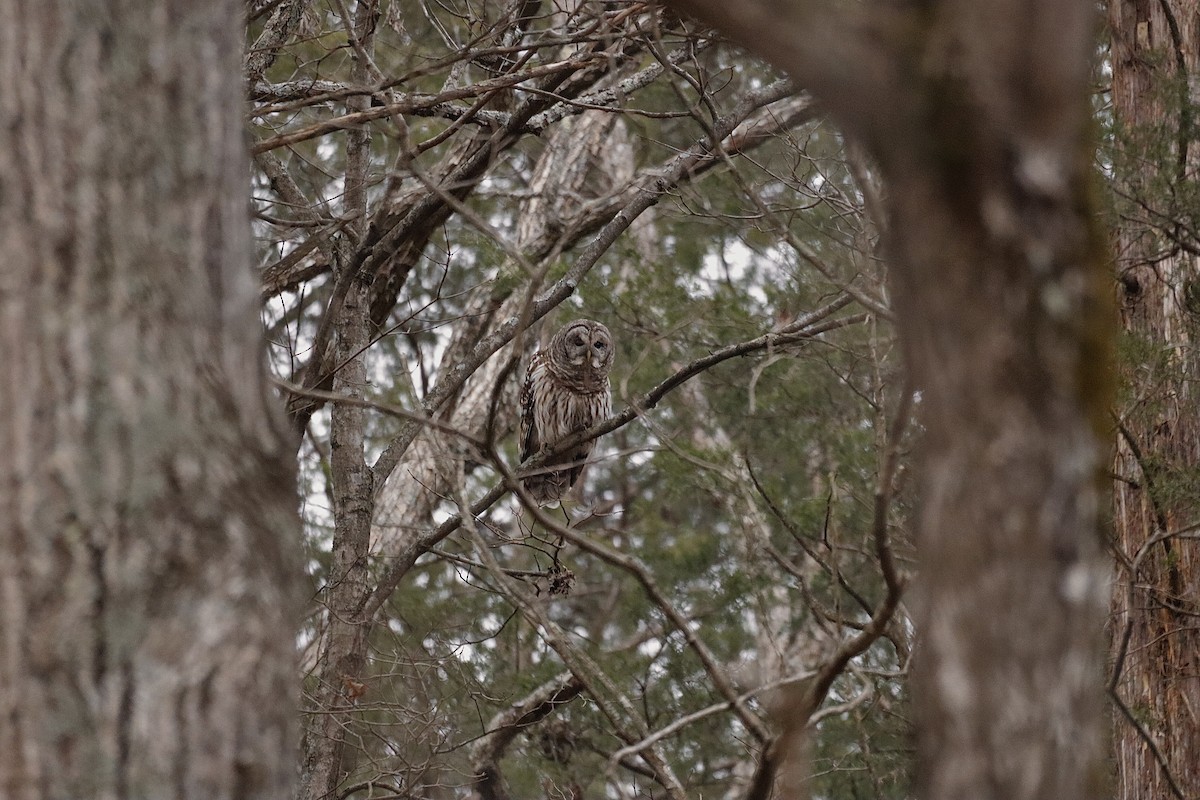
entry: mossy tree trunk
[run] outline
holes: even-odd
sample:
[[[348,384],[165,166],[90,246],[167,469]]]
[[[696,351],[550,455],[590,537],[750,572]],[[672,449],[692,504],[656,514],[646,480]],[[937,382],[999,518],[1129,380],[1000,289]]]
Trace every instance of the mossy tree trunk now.
[[[1104,787],[1103,622],[1107,585],[1097,520],[1108,399],[1111,315],[1105,269],[1106,250],[1093,221],[1088,97],[1095,10],[1087,0],[841,4],[683,0],[672,5],[701,16],[792,73],[873,153],[887,187],[887,240],[897,326],[918,388],[925,431],[918,538],[921,565],[916,612],[920,644],[915,681],[919,795],[924,798],[1069,799],[1101,796]]]
[[[1117,189],[1126,199],[1116,238],[1126,376],[1130,389],[1119,404],[1114,487],[1114,534],[1118,568],[1113,595],[1113,691],[1117,708],[1114,740],[1118,798],[1200,797],[1200,597],[1200,546],[1188,528],[1200,522],[1200,398],[1195,387],[1200,359],[1196,353],[1197,284],[1200,274],[1197,256],[1195,170],[1200,163],[1195,138],[1195,100],[1188,90],[1200,63],[1200,4],[1194,0],[1135,1],[1111,0],[1109,11],[1112,52],[1113,108],[1118,130]]]
[[[299,535],[294,480],[265,381],[252,275],[240,71],[240,2],[0,2],[0,318],[0,520],[0,796],[7,798],[288,797],[294,772],[295,644]]]

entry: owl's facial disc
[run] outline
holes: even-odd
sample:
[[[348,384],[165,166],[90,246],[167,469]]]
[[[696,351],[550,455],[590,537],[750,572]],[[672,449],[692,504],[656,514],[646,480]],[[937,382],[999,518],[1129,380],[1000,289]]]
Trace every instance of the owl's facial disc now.
[[[587,340],[582,332],[576,332],[568,339],[568,351],[570,355],[570,362],[576,366],[582,366],[585,362],[588,350],[587,345]]]
[[[594,369],[600,369],[604,364],[608,356],[608,344],[606,340],[600,337],[598,337],[592,340],[591,353],[591,364]]]

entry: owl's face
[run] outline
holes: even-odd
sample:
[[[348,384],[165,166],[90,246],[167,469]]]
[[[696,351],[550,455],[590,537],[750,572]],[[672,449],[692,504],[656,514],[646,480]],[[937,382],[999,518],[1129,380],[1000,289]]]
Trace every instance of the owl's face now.
[[[612,363],[612,337],[607,327],[600,323],[585,319],[570,322],[556,334],[552,343],[551,349],[562,363],[568,364],[572,367],[588,369],[606,375]]]

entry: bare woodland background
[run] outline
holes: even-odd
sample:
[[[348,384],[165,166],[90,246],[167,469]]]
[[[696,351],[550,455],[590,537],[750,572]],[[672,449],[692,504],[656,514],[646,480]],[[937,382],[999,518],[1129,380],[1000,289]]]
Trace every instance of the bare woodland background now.
[[[0,795],[7,797],[596,798],[1200,797],[1200,583],[1194,331],[1200,310],[1196,103],[1200,10],[1195,0],[928,2],[827,3],[307,0],[84,4],[0,2],[0,320],[0,448]],[[613,416],[569,513],[523,507],[516,496],[516,387],[535,344],[578,315],[604,321],[617,339]]]

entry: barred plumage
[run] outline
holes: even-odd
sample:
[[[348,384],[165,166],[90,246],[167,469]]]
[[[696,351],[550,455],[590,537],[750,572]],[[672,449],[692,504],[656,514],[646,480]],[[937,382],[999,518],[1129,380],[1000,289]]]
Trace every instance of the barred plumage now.
[[[569,323],[557,332],[547,347],[533,354],[521,393],[521,460],[525,460],[574,432],[585,429],[608,417],[611,411],[611,397],[608,376],[613,357],[611,334],[605,326],[592,320],[581,319]],[[524,478],[522,484],[540,505],[555,505],[576,483],[593,448],[593,442],[586,442],[573,450],[557,456],[541,468],[570,464],[566,469],[541,472]]]

